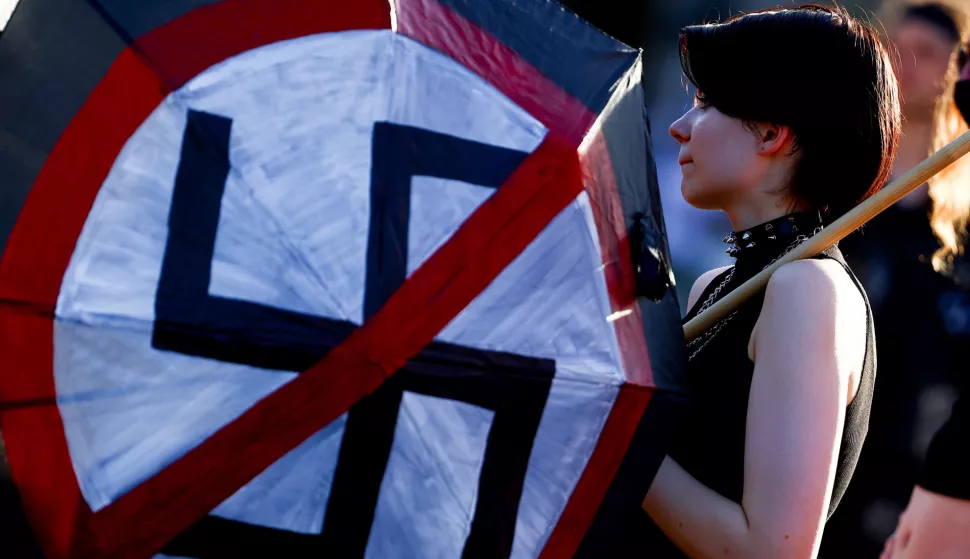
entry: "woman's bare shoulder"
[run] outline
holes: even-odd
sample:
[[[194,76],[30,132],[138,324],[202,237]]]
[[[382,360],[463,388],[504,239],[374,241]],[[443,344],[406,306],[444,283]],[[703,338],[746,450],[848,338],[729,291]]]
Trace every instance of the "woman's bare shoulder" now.
[[[849,401],[854,396],[865,357],[868,314],[862,294],[842,265],[831,259],[807,259],[783,265],[771,276],[766,289],[764,305],[749,348],[749,355],[753,359],[756,352],[756,343],[768,342],[768,347],[782,347],[789,342],[799,346],[816,348],[815,357],[821,358],[819,352],[831,352],[840,374],[847,374],[850,380]],[[783,350],[789,354],[798,350],[794,347]]]
[[[769,279],[765,294],[765,308],[780,307],[799,317],[806,313],[822,320],[834,321],[838,330],[865,330],[868,316],[863,295],[843,266],[835,260],[827,259],[807,259],[786,264],[777,269]]]
[[[773,273],[768,283],[766,296],[775,299],[808,295],[817,297],[813,304],[849,305],[864,312],[865,308],[861,293],[843,266],[833,259],[806,259],[785,264]]]

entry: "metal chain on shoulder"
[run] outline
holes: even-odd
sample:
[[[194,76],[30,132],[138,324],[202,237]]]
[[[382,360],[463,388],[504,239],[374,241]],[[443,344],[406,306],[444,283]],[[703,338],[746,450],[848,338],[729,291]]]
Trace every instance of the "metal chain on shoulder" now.
[[[733,277],[736,269],[732,267],[725,277],[715,289],[711,293],[704,302],[696,314],[698,315],[703,312],[712,305],[723,288],[730,282]]]
[[[687,347],[691,352],[687,360],[692,361],[710,342],[717,334],[738,312],[734,311],[702,334],[687,344]],[[716,302],[717,297],[726,285],[730,282],[734,275],[735,268],[732,268],[725,277],[706,299],[696,314],[695,318]],[[798,246],[823,229],[818,227],[809,235],[800,235],[781,253],[765,266],[763,270],[769,267]]]

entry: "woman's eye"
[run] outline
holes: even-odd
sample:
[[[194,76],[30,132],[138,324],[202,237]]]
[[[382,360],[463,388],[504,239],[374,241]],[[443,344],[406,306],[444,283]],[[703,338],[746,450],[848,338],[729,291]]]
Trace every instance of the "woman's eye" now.
[[[698,106],[702,108],[707,107],[708,103],[706,99],[702,94],[699,93],[694,95],[694,107]]]

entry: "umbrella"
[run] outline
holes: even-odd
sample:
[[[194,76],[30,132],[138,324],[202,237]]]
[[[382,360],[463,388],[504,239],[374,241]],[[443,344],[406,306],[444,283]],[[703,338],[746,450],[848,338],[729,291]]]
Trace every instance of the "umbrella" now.
[[[0,341],[5,359],[0,381],[3,436],[13,479],[38,542],[49,558],[273,556],[402,557],[599,557],[633,549],[642,500],[682,406],[684,354],[645,114],[639,55],[551,1],[476,0],[163,0],[21,0],[0,45],[0,166],[8,227],[18,213],[0,264]]]

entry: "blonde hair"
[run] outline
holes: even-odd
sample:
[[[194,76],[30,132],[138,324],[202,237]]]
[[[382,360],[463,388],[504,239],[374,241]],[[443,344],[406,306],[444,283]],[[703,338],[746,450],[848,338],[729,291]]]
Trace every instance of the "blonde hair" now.
[[[970,217],[970,157],[963,157],[929,180],[929,194],[933,202],[930,223],[933,230],[941,245],[932,258],[934,269],[944,273],[953,272],[954,258],[964,252],[963,243]],[[939,0],[935,1],[885,0],[879,15],[888,27],[898,25],[906,8],[926,4],[936,4],[948,9],[960,34],[960,41],[952,53],[948,70],[944,79],[942,95],[937,98],[933,119],[930,149],[927,156],[939,150],[968,130],[968,125],[956,106],[953,94],[961,70],[958,66],[959,48],[967,44],[970,33],[970,0]]]
[[[952,271],[954,258],[964,252],[963,240],[967,232],[968,217],[970,219],[970,158],[963,157],[929,180],[929,194],[933,203],[930,219],[931,226],[941,245],[932,258],[934,269],[947,274]],[[931,153],[937,151],[964,133],[968,131],[968,125],[957,108],[953,98],[954,87],[958,79],[957,55],[954,53],[945,83],[944,94],[938,99],[934,119]]]

